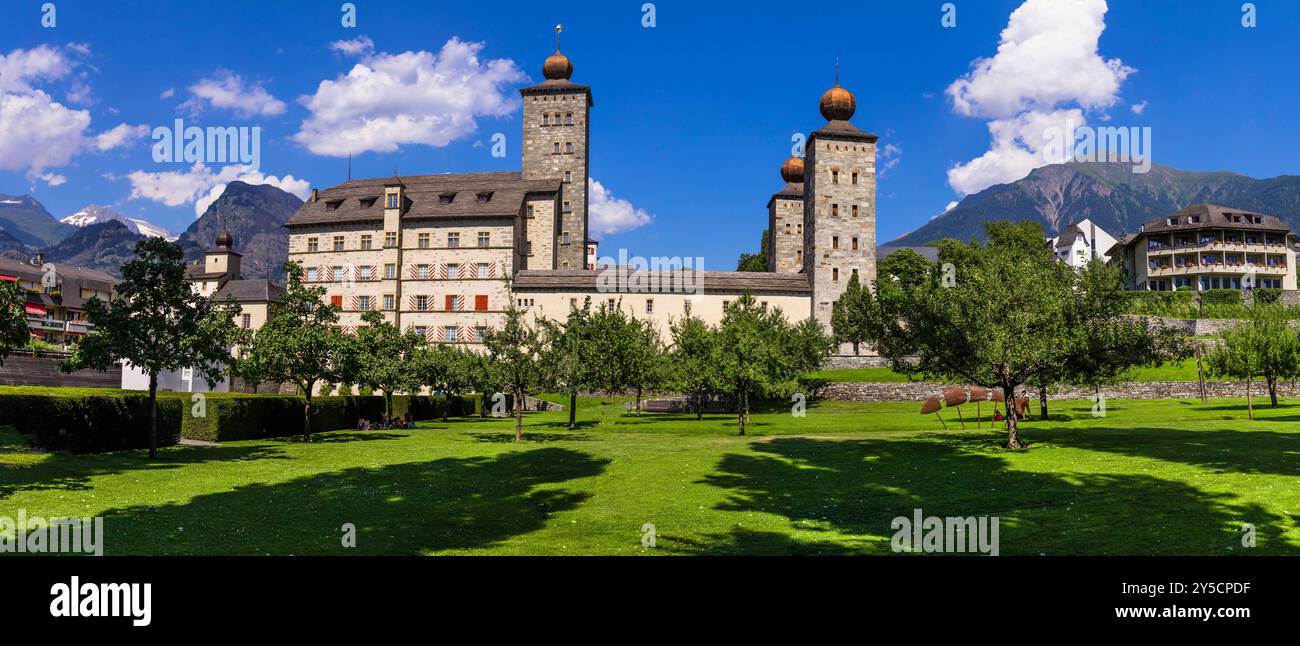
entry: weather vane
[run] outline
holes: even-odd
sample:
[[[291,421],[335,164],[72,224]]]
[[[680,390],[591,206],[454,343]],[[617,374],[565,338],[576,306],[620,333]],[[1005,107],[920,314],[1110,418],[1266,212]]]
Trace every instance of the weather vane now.
[[[558,24],[555,26],[556,38],[556,46],[557,52],[560,51],[560,35],[563,29],[562,24]]]

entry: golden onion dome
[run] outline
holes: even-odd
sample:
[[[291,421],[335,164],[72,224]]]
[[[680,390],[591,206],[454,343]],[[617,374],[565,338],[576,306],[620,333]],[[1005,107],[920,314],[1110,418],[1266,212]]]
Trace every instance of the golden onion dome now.
[[[804,179],[804,160],[798,157],[792,156],[783,163],[781,167],[781,175],[784,180],[789,183],[803,183]]]
[[[856,109],[856,102],[852,93],[840,86],[837,81],[835,86],[826,91],[823,95],[820,102],[820,110],[823,117],[830,121],[838,120],[847,121],[852,117]]]
[[[557,50],[556,53],[550,56],[545,60],[543,68],[543,73],[546,79],[555,80],[566,80],[570,78],[573,68],[571,61],[564,55]]]
[[[234,241],[232,234],[228,230],[224,229],[218,233],[215,239],[216,247],[220,249],[233,249]]]

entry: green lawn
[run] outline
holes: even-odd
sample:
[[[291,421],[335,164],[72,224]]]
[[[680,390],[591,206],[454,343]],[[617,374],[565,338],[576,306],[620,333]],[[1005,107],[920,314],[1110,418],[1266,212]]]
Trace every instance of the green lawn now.
[[[812,373],[808,376],[835,382],[907,382],[907,378],[886,368],[829,370]],[[1197,381],[1197,369],[1195,360],[1188,360],[1179,365],[1166,364],[1156,368],[1141,368],[1134,371],[1131,376],[1134,381],[1144,382],[1157,381]]]
[[[17,454],[14,433],[0,433],[0,516],[105,516],[107,554],[890,554],[891,520],[920,508],[929,516],[1000,516],[1001,554],[1300,554],[1300,404],[1261,410],[1256,421],[1246,421],[1243,401],[1112,401],[1106,418],[1092,418],[1090,402],[1055,403],[1051,420],[1024,422],[1025,452],[999,449],[1000,431],[975,430],[969,411],[964,432],[947,413],[951,430],[943,433],[934,417],[916,415],[917,404],[820,403],[798,419],[783,409],[756,415],[750,437],[737,437],[731,417],[624,416],[621,401],[583,400],[578,431],[565,430],[566,413],[528,414],[525,445],[514,445],[510,420],[427,422],[412,430],[327,433],[311,444],[292,439],[231,442],[218,447],[171,447],[151,464],[140,450],[90,456]],[[1256,525],[1259,546],[1245,550],[1239,538],[1242,522]],[[349,522],[359,530],[356,549],[341,548],[340,527]],[[657,548],[641,547],[642,526],[655,524]]]

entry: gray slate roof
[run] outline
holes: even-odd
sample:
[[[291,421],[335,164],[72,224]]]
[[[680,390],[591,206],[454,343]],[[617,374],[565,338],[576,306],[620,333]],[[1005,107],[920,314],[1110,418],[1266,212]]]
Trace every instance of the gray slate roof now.
[[[69,279],[77,280],[78,284],[87,288],[109,291],[120,281],[104,272],[88,268],[58,263],[49,263],[55,266],[56,275],[65,282]],[[45,273],[42,268],[8,257],[0,256],[0,275],[17,276],[24,280],[40,282]]]
[[[537,193],[557,193],[563,182],[558,179],[523,179],[518,171],[499,172],[443,174],[407,176],[353,180],[320,191],[316,201],[308,201],[286,222],[285,227],[352,222],[383,222],[385,187],[399,185],[404,187],[405,204],[404,219],[427,218],[513,217],[519,215],[526,195]],[[491,193],[487,202],[479,202],[478,193]],[[450,204],[442,204],[442,195],[453,195]],[[373,199],[368,207],[365,203]]]
[[[759,272],[721,272],[705,271],[701,277],[704,293],[737,294],[747,290],[754,293],[782,293],[807,294],[811,292],[806,275],[798,274]],[[512,287],[514,291],[543,290],[560,290],[582,292],[597,292],[599,270],[523,270],[515,273]],[[611,278],[611,283],[619,287],[618,293],[636,293],[626,289],[620,278]],[[695,272],[686,270],[684,280],[687,285],[694,285]],[[667,272],[659,272],[661,285],[668,285]],[[625,268],[629,284],[632,278],[632,270]]]
[[[285,291],[283,287],[265,279],[241,279],[227,282],[211,296],[214,301],[232,301],[240,303],[250,302],[255,303],[275,301]]]
[[[1275,216],[1252,212],[1234,208],[1208,204],[1195,204],[1187,207],[1171,215],[1150,221],[1144,224],[1142,230],[1138,235],[1182,231],[1191,231],[1208,228],[1220,229],[1225,228],[1280,232],[1289,232],[1289,227]],[[1178,218],[1178,225],[1168,224],[1168,218]],[[1200,221],[1196,223],[1190,222],[1190,216],[1199,216]],[[1233,221],[1231,216],[1240,216],[1240,222]],[[1253,218],[1258,218],[1261,223],[1255,224]],[[1131,241],[1126,237],[1125,242]]]
[[[862,141],[872,143],[878,141],[878,136],[860,129],[848,121],[838,120],[832,120],[820,129],[813,132],[813,137],[826,136],[841,139],[846,139]]]

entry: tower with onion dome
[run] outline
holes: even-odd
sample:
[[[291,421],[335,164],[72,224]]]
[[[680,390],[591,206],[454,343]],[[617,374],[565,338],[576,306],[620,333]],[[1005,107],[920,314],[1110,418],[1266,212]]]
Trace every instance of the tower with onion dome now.
[[[523,101],[523,134],[522,175],[524,179],[557,179],[563,182],[555,213],[534,212],[527,222],[527,240],[531,249],[523,260],[527,269],[585,269],[588,230],[589,112],[593,104],[591,88],[572,82],[573,64],[560,50],[561,25],[556,25],[556,52],[546,59],[542,68],[544,81],[521,90]]]
[[[833,304],[843,292],[851,276],[856,273],[861,283],[871,285],[876,279],[876,201],[875,150],[878,137],[849,123],[856,110],[856,100],[852,93],[839,85],[838,64],[835,84],[821,97],[820,112],[827,122],[808,137],[805,147],[803,198],[804,235],[803,242],[803,268],[812,289],[812,313],[829,331]],[[841,347],[841,352],[852,351]]]
[[[785,185],[780,191],[772,195],[768,203],[769,218],[768,227],[768,272],[799,273],[803,270],[804,206],[803,202],[804,180],[804,159],[792,156],[781,165],[780,173]]]

